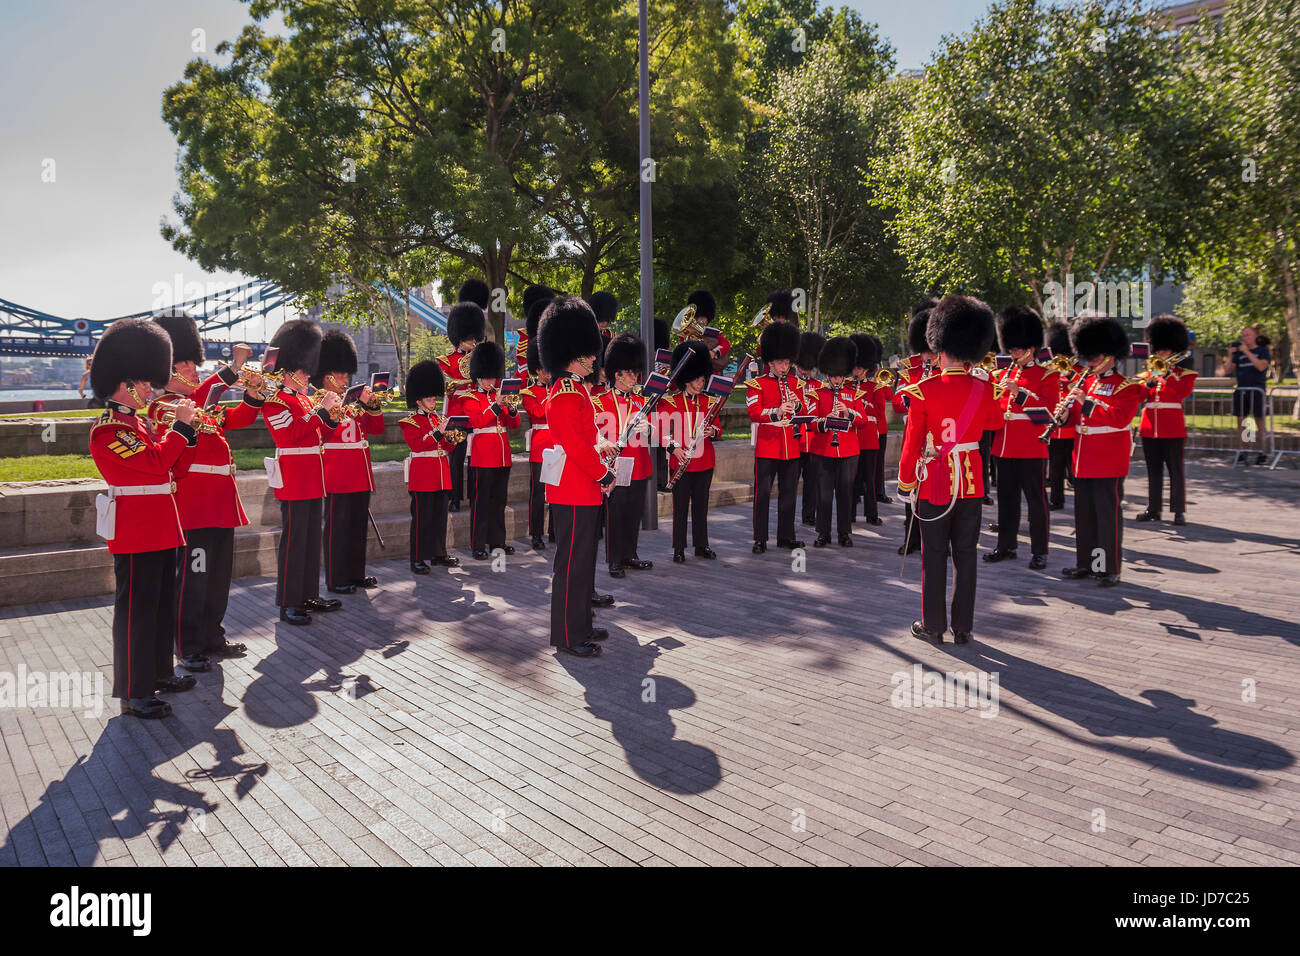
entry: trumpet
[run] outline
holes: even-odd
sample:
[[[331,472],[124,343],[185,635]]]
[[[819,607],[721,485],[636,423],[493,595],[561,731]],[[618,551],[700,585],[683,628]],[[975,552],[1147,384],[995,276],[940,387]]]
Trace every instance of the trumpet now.
[[[400,398],[400,388],[391,388],[372,393],[378,401],[373,407],[365,405],[359,400],[343,405],[340,410],[340,414],[353,418],[358,417],[363,414],[371,414],[379,412],[387,402]]]
[[[225,407],[218,407],[214,412],[201,408],[196,408],[196,412],[191,424],[198,432],[212,434],[220,432],[223,428],[226,411]],[[150,412],[150,417],[163,426],[171,426],[176,420],[176,406],[185,399],[184,395],[157,400]]]
[[[771,315],[771,303],[767,303],[763,307],[756,315],[751,322],[751,328],[761,332],[764,329],[774,321]]]
[[[702,319],[697,318],[697,307],[693,304],[689,304],[680,311],[673,322],[672,331],[681,340],[698,340],[703,338],[706,326]]]
[[[1162,359],[1156,356],[1151,356],[1146,359],[1146,364],[1144,375],[1148,380],[1166,375],[1190,354],[1190,349],[1170,356],[1168,359]]]
[[[245,363],[239,371],[236,384],[246,389],[253,388],[260,391],[268,381],[277,388],[283,387],[283,371],[263,371],[261,366],[254,363]],[[254,377],[259,380],[255,385]]]
[[[1065,354],[1055,354],[1049,361],[1042,363],[1044,367],[1050,368],[1062,375],[1069,373],[1074,367],[1075,361],[1073,357]]]

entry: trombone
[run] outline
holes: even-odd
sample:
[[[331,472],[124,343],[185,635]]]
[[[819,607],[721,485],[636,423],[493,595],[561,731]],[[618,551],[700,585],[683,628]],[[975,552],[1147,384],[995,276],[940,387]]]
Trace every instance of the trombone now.
[[[706,327],[702,319],[697,318],[697,307],[693,304],[689,304],[677,314],[672,326],[672,332],[678,336],[680,340],[699,340],[703,338]]]
[[[1160,378],[1166,375],[1192,352],[1189,349],[1170,356],[1168,359],[1162,359],[1156,356],[1151,356],[1146,359],[1146,365],[1143,376],[1149,381],[1155,378]]]

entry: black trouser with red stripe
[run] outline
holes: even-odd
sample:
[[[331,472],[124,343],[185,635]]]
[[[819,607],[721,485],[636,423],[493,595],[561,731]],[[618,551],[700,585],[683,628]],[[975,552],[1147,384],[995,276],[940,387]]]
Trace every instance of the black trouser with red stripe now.
[[[1074,438],[1054,438],[1049,443],[1049,499],[1052,506],[1063,507],[1065,480],[1067,475],[1073,479],[1072,460]]]
[[[1162,510],[1163,486],[1163,472],[1167,466],[1170,476],[1170,509],[1175,515],[1186,511],[1186,499],[1184,458],[1185,438],[1156,438],[1142,437],[1142,448],[1147,467],[1149,500],[1148,511],[1153,514],[1159,514]]]
[[[1046,459],[1012,458],[998,457],[997,466],[998,548],[1011,551],[1017,548],[1021,509],[1020,504],[1022,492],[1026,500],[1031,541],[1031,555],[1044,555],[1048,552],[1049,524],[1045,485]]]
[[[462,441],[457,443],[448,455],[451,481],[450,501],[459,504],[464,496],[463,492],[465,471],[465,462],[467,443]]]
[[[884,494],[885,482],[885,455],[887,448],[888,432],[879,432],[879,446],[877,452],[875,468],[875,485],[878,500]]]
[[[1102,574],[1120,574],[1122,565],[1122,546],[1123,524],[1120,508],[1123,495],[1123,477],[1094,478],[1075,478],[1076,567]]]
[[[947,629],[949,618],[946,607],[948,554],[950,549],[954,573],[954,585],[951,606],[951,625],[954,633],[972,633],[976,591],[977,567],[977,548],[982,510],[982,498],[962,498],[941,518],[948,506],[932,504],[925,500],[918,501],[917,514],[918,520],[920,528],[922,575],[922,626],[930,632],[942,633]]]
[[[633,480],[626,486],[615,486],[606,497],[604,523],[605,548],[607,561],[612,567],[637,557],[638,541],[648,484],[652,479],[648,478]]]
[[[471,467],[471,546],[474,551],[491,550],[504,547],[506,540],[505,511],[510,473],[510,467]]]
[[[993,468],[994,457],[991,452],[993,441],[997,431],[987,430],[982,433],[979,444],[982,462],[982,471],[983,485],[988,496],[988,489],[997,484],[997,476]]]
[[[673,504],[673,536],[672,545],[674,550],[684,550],[686,546],[686,534],[688,511],[690,515],[692,544],[696,549],[709,547],[708,522],[709,492],[714,472],[714,468],[705,470],[684,472],[672,488]]]
[[[327,587],[342,587],[359,581],[366,576],[366,555],[368,531],[368,513],[371,491],[360,491],[347,493],[331,493],[326,497],[324,534],[326,581]]]
[[[595,568],[598,545],[597,522],[602,505],[574,505],[552,504],[551,508],[557,540],[553,567],[550,642],[554,646],[570,647],[589,641],[595,624],[590,600],[595,588]]]
[[[817,512],[817,498],[819,490],[819,482],[817,474],[818,457],[809,452],[802,452],[800,459],[800,469],[803,482],[803,487],[801,503],[801,518],[804,523],[815,523]]]
[[[778,483],[777,541],[782,542],[795,540],[795,509],[797,498],[797,486],[801,462],[798,457],[786,460],[755,457],[755,486],[753,510],[753,541],[766,543],[769,536],[771,488],[775,479]]]
[[[858,465],[857,455],[843,458],[836,458],[814,455],[819,460],[816,468],[819,483],[816,526],[819,536],[829,536],[831,519],[832,499],[834,500],[838,536],[850,535],[853,510],[852,491]]]
[[[450,492],[446,490],[409,492],[411,499],[410,563],[446,556],[446,533]]]
[[[175,549],[175,572],[177,580],[175,619],[175,651],[181,658],[204,654],[222,646],[226,640],[222,622],[227,608],[233,568],[234,528],[216,528],[186,529],[186,544]]]
[[[855,482],[855,497],[861,497],[863,502],[863,515],[869,520],[878,519],[878,504],[876,496],[880,486],[876,484],[877,461],[881,456],[879,449],[865,449],[860,451]]]
[[[540,479],[542,462],[530,462],[529,519],[528,523],[530,537],[541,539],[544,533],[546,501],[545,494],[545,486]]]
[[[114,555],[116,586],[113,621],[114,661],[112,696],[116,698],[148,698],[154,696],[155,680],[173,675],[172,654],[176,548],[167,548],[156,551]]]
[[[322,498],[280,501],[282,525],[277,555],[277,573],[276,604],[282,608],[298,608],[308,598],[319,598],[322,545]]]

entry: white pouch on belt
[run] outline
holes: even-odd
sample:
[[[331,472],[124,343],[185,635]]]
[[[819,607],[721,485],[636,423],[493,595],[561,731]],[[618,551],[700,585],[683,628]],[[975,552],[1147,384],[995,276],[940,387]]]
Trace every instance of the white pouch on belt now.
[[[409,485],[410,479],[410,471],[412,459],[409,456],[403,460],[404,474],[404,483]]]
[[[106,494],[98,494],[95,502],[97,515],[96,522],[96,530],[98,535],[106,540],[110,540],[115,537],[116,505],[115,498]]]
[[[278,489],[283,487],[283,478],[278,458],[272,457],[266,457],[264,461],[267,474],[268,486],[273,489]]]
[[[635,462],[632,457],[625,456],[621,456],[615,460],[613,471],[615,474],[615,485],[621,487],[626,486],[630,486]]]
[[[560,483],[567,455],[561,446],[553,446],[542,451],[543,458],[540,473],[540,479],[543,483],[555,486]]]

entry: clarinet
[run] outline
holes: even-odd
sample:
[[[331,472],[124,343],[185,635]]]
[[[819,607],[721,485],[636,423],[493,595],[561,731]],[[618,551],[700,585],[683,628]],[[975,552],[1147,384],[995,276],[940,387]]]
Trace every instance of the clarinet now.
[[[1053,415],[1053,419],[1038,439],[1044,443],[1050,443],[1056,430],[1066,425],[1074,400],[1068,397],[1059,403]],[[1070,391],[1082,387],[1090,376],[1094,374],[1095,369],[1089,367],[1082,374],[1070,387]]]
[[[778,379],[781,394],[782,404],[786,404],[790,399],[790,391],[787,382],[788,374]],[[796,442],[801,441],[801,425],[797,424],[793,426],[793,437]],[[795,403],[796,407],[796,415],[803,404],[796,399]]]

